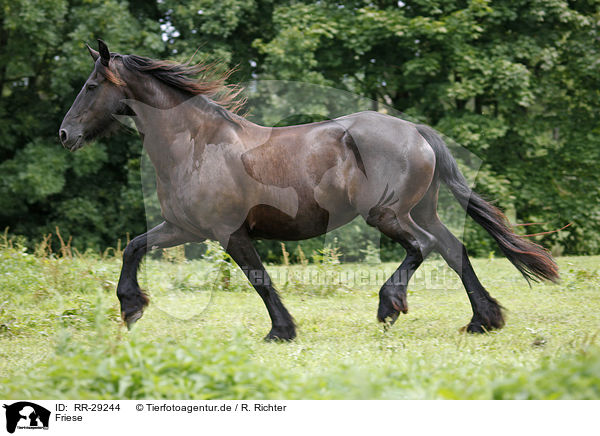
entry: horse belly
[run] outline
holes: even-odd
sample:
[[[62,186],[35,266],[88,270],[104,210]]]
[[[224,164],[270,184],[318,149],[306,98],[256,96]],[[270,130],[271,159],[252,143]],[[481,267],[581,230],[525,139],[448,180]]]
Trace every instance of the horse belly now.
[[[262,204],[251,207],[246,222],[250,236],[254,238],[263,239],[288,240],[288,241],[308,239],[322,235],[352,220],[357,215],[347,202],[343,208],[327,208],[317,202],[314,197],[310,199],[299,195],[299,207],[295,216],[291,216],[272,206]]]
[[[358,169],[353,155],[348,149],[344,141],[348,134],[335,123],[325,123],[315,126],[309,125],[274,131],[269,141],[244,153],[242,160],[246,174],[263,186],[276,187],[290,190],[295,194],[293,200],[297,201],[297,211],[292,214],[282,212],[282,208],[277,208],[277,201],[267,206],[262,202],[257,202],[251,205],[246,224],[251,235],[256,238],[287,240],[300,240],[319,236],[348,222],[356,216],[355,208],[350,203],[348,190],[350,185],[350,180]]]

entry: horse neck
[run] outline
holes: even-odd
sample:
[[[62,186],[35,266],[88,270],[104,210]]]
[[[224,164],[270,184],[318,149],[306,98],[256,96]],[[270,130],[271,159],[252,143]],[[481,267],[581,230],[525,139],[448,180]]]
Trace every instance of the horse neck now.
[[[175,89],[170,87],[154,77],[150,74],[129,70],[120,63],[116,65],[119,75],[126,84],[125,94],[129,100],[132,100],[157,109],[164,110],[172,108],[184,102],[189,97]]]
[[[134,77],[132,73],[126,78],[128,103],[135,113],[134,119],[139,130],[143,137],[144,146],[158,173],[166,177],[168,172],[173,170],[173,164],[186,158],[186,151],[190,151],[191,146],[194,154],[202,153],[204,142],[198,138],[204,138],[209,139],[225,120],[221,120],[208,110],[203,96],[191,96],[171,87],[148,75],[144,77]],[[172,163],[168,169],[164,168],[166,162]]]
[[[150,75],[140,77],[140,73],[124,71],[122,75],[127,83],[127,97],[135,102],[130,105],[136,114],[138,129],[144,134],[144,147],[157,170],[166,161],[177,161],[180,156],[174,154],[180,153],[182,142],[194,140],[194,155],[202,154],[205,143],[217,143],[232,140],[239,142],[242,148],[251,148],[265,142],[270,135],[271,129],[263,127],[246,120],[241,120],[242,125],[236,126],[215,111],[207,98],[201,95],[193,96],[171,87]],[[235,135],[227,134],[236,131]]]

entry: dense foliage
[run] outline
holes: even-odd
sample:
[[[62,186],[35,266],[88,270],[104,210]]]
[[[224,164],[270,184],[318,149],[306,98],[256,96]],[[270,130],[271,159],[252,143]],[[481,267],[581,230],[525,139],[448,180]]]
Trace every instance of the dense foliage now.
[[[14,0],[0,5],[0,226],[28,238],[31,244],[58,226],[65,238],[72,236],[74,247],[100,249],[116,244],[117,239],[144,232],[146,225],[139,170],[141,143],[137,136],[127,132],[99,141],[72,155],[61,148],[57,138],[58,126],[93,65],[83,45],[101,36],[114,51],[185,61],[199,48],[198,60],[221,60],[228,66],[239,66],[231,81],[266,79],[305,81],[341,89],[372,99],[372,108],[391,106],[412,119],[430,124],[483,160],[476,188],[508,210],[513,221],[545,223],[528,229],[532,232],[559,228],[572,221],[572,227],[543,237],[541,243],[561,254],[600,253],[600,183],[597,165],[600,155],[600,109],[599,42],[600,2],[555,0],[350,1],[196,0],[166,0],[158,2],[106,0],[99,2],[80,0]],[[363,256],[369,239],[364,226],[353,224],[345,251],[351,260]],[[471,251],[484,256],[495,247],[480,230],[469,224],[464,234]],[[300,103],[288,123],[332,116],[326,107]],[[277,242],[261,243],[261,252],[274,261],[282,255]],[[318,241],[304,246],[308,254],[318,246]]]

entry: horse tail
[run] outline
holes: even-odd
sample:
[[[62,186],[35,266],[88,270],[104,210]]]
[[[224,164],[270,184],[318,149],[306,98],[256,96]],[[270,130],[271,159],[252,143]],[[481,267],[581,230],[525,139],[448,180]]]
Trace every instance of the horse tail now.
[[[440,179],[445,183],[466,212],[494,238],[503,253],[528,281],[546,280],[557,282],[559,278],[558,268],[553,258],[547,250],[525,238],[514,233],[505,215],[497,208],[486,201],[469,187],[466,180],[460,171],[455,160],[443,140],[431,127],[417,124],[416,128],[433,149],[436,157],[436,172]]]

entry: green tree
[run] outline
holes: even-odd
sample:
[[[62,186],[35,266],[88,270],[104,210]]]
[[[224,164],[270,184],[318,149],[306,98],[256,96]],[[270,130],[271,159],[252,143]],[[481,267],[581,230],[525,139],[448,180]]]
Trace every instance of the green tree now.
[[[432,125],[484,160],[477,189],[513,212],[518,222],[544,222],[533,231],[559,228],[570,221],[575,224],[565,231],[543,237],[541,243],[567,253],[590,253],[598,251],[600,239],[598,216],[600,212],[597,163],[600,153],[597,115],[598,101],[598,32],[599,2],[570,2],[557,0],[509,1],[472,0],[468,1],[352,2],[295,2],[277,7],[274,13],[275,37],[257,39],[254,44],[266,57],[260,76],[291,80],[304,80],[341,87],[403,111],[406,116]],[[484,255],[493,246],[484,234],[469,223],[465,236],[472,250]]]
[[[162,51],[164,46],[160,38],[159,25],[143,2],[126,2],[111,0],[101,2],[50,0],[4,1],[0,9],[0,155],[0,225],[33,241],[59,226],[64,236],[74,235],[75,246],[101,248],[115,245],[117,238],[124,238],[127,232],[142,232],[145,228],[139,173],[140,142],[132,135],[97,141],[78,153],[70,154],[60,146],[56,133],[61,121],[93,66],[84,44],[100,37],[110,41],[113,50],[144,46],[147,53]]]
[[[114,51],[185,61],[195,54],[198,61],[222,61],[224,68],[239,66],[231,82],[259,79],[293,80],[335,87],[372,100],[371,109],[394,107],[408,118],[432,125],[483,160],[476,188],[505,208],[516,222],[543,222],[531,232],[558,228],[572,221],[570,229],[540,238],[543,244],[565,253],[600,253],[600,219],[598,161],[600,157],[598,22],[600,1],[509,0],[320,1],[226,0],[222,2],[170,0],[158,2],[106,0],[99,3],[85,0],[3,0],[0,9],[0,224],[34,241],[59,225],[64,236],[73,235],[77,248],[110,246],[128,233],[142,233],[146,227],[139,169],[141,142],[136,134],[121,134],[99,141],[72,155],[61,148],[55,132],[92,66],[83,44],[103,37]],[[262,106],[274,108],[254,115],[268,123],[297,123],[330,116],[333,110],[314,93],[307,93],[291,102],[295,111],[279,115],[280,96],[263,96]],[[483,255],[494,249],[494,243],[476,226],[468,223],[464,236],[471,251]],[[462,213],[456,203],[442,199],[442,212],[453,224]],[[277,258],[280,245],[266,241],[260,250]],[[362,227],[350,226],[357,235],[340,241],[368,240]]]

